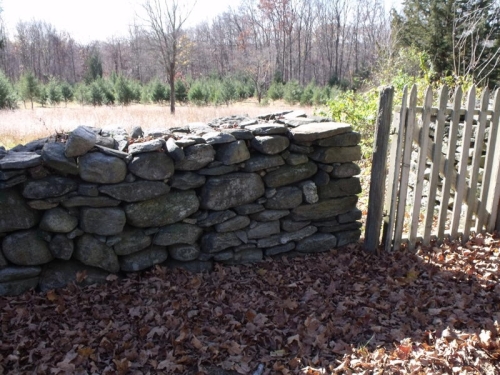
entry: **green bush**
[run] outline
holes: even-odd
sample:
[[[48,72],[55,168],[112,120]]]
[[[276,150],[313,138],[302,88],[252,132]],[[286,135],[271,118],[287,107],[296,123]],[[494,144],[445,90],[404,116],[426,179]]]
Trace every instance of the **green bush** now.
[[[270,86],[267,92],[267,98],[268,98],[273,101],[279,100],[283,98],[284,91],[284,87],[282,83],[278,82],[273,82]]]
[[[14,89],[7,77],[4,74],[0,69],[0,109],[13,109],[17,108],[17,97]]]
[[[66,106],[68,102],[69,101],[73,100],[73,96],[74,94],[72,86],[68,83],[66,82],[62,82],[60,85],[61,99],[65,102]]]
[[[177,79],[175,82],[175,95],[176,101],[181,102],[185,102],[188,98],[188,91],[185,83],[183,80]]]
[[[295,81],[290,81],[286,83],[284,89],[283,98],[287,104],[294,104],[300,102],[303,91],[303,89],[300,85],[299,82],[294,80]]]
[[[26,101],[30,101],[32,110],[33,108],[33,104],[39,95],[40,85],[37,79],[34,74],[30,70],[21,76],[18,83],[18,88],[21,98],[26,105]]]
[[[149,88],[149,95],[150,101],[157,104],[161,104],[165,102],[168,102],[170,97],[170,87],[164,84],[157,79],[150,83]]]
[[[196,80],[191,86],[189,91],[188,96],[189,101],[195,104],[199,105],[206,104],[207,102],[207,97],[206,92],[205,92],[203,83],[199,80]]]
[[[58,81],[53,78],[49,81],[49,82],[46,88],[48,99],[51,105],[55,105],[59,104],[62,100],[62,96],[61,87]]]
[[[137,96],[134,91],[133,83],[121,75],[119,75],[116,80],[114,86],[114,90],[115,94],[114,96],[117,102],[122,105],[128,105],[135,100]]]

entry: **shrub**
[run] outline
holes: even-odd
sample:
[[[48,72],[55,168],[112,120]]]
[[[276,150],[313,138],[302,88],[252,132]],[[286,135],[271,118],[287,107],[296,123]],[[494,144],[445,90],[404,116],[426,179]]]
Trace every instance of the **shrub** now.
[[[68,83],[66,82],[62,82],[60,85],[60,86],[61,97],[67,106],[67,102],[72,100],[74,94],[72,86]]]
[[[26,101],[31,101],[31,107],[33,110],[33,103],[37,98],[39,94],[40,86],[38,81],[32,72],[29,71],[21,76],[19,82],[18,81],[19,93],[26,106]]]
[[[278,82],[273,82],[270,86],[267,92],[267,96],[270,100],[275,101],[283,98],[284,88],[283,84],[282,84]]]
[[[284,88],[283,99],[289,104],[294,104],[301,101],[300,100],[303,92],[303,88],[300,86],[299,82],[294,80],[295,81],[291,81],[287,82]]]
[[[62,101],[62,95],[61,88],[60,84],[56,80],[52,78],[46,88],[47,95],[48,97],[48,101],[54,106],[58,104]]]
[[[0,109],[12,109],[17,108],[17,97],[14,89],[8,79],[0,69]]]

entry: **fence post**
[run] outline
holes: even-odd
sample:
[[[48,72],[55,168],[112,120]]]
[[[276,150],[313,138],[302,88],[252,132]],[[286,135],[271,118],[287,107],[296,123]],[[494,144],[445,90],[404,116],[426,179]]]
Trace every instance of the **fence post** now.
[[[391,86],[383,89],[380,93],[375,135],[371,174],[369,197],[367,218],[365,232],[365,237],[364,250],[368,252],[374,252],[379,245],[381,228],[383,216],[384,198],[385,193],[386,175],[388,145],[390,129],[392,109],[394,92],[394,88]]]

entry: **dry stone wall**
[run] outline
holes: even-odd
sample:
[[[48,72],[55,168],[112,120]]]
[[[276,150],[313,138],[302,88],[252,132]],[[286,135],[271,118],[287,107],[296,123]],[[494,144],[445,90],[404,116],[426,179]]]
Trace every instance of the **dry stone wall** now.
[[[138,127],[128,134],[122,129],[106,130],[81,126],[67,135],[58,135],[7,150],[0,148],[0,295],[14,295],[36,287],[43,291],[64,286],[69,282],[92,283],[103,281],[111,273],[139,271],[157,264],[180,266],[196,271],[210,270],[215,262],[234,264],[261,260],[265,257],[291,252],[308,253],[325,251],[359,240],[361,212],[356,209],[357,195],[361,191],[358,166],[353,162],[361,158],[360,136],[346,124],[329,122],[319,118],[306,118],[303,114],[282,112],[254,119],[238,116],[217,120],[209,124],[195,123],[178,128],[154,130],[146,134]]]

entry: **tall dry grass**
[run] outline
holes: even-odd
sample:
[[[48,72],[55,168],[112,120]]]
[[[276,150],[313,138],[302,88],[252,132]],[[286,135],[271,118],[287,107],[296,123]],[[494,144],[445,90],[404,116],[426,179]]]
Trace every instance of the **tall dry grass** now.
[[[12,111],[6,110],[0,111],[0,145],[8,148],[60,132],[69,131],[80,125],[84,125],[98,127],[119,126],[129,131],[133,126],[140,126],[144,129],[165,128],[184,125],[191,122],[207,122],[217,118],[233,115],[246,115],[253,117],[266,113],[288,109],[295,109],[299,107],[276,102],[268,106],[261,106],[255,101],[250,100],[225,106],[212,106],[200,107],[192,105],[177,105],[175,117],[171,115],[167,106],[137,104],[124,107],[120,106],[106,106],[96,107],[71,104],[67,106],[50,107],[30,109],[20,108]],[[311,108],[302,108],[310,115],[315,111]]]

